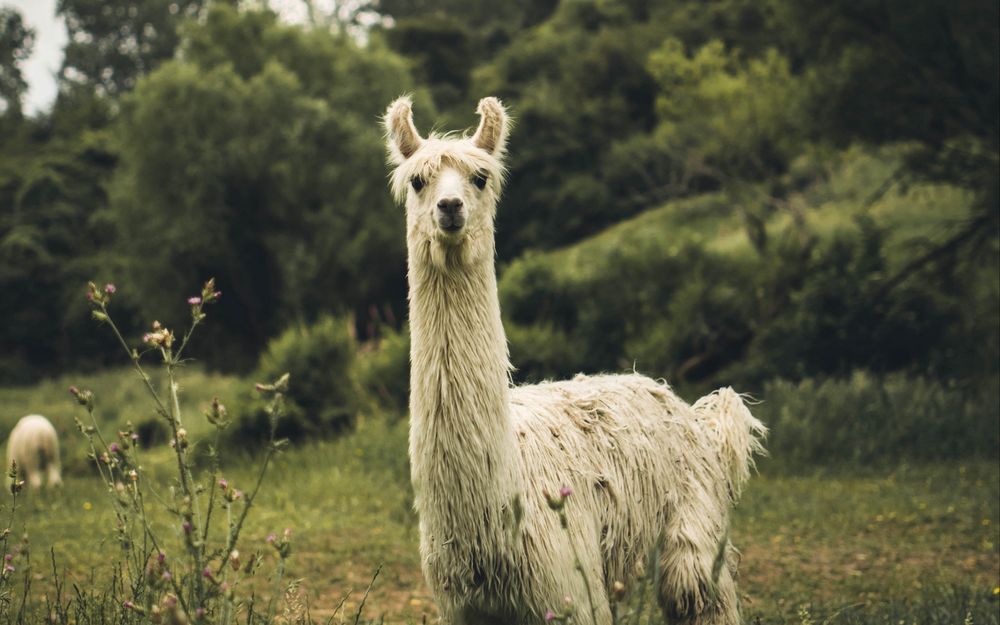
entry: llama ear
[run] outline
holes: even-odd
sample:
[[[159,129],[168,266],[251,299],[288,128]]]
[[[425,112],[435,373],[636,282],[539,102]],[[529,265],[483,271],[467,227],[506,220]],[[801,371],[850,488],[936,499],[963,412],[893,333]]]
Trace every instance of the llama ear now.
[[[418,132],[414,126],[412,114],[412,99],[408,96],[402,96],[394,101],[387,109],[383,122],[386,128],[387,144],[390,154],[390,159],[396,164],[400,164],[418,150],[422,142]]]
[[[500,100],[494,97],[488,97],[480,100],[476,111],[480,116],[480,123],[472,139],[475,146],[480,148],[493,155],[502,155],[505,149],[510,123],[506,110]]]

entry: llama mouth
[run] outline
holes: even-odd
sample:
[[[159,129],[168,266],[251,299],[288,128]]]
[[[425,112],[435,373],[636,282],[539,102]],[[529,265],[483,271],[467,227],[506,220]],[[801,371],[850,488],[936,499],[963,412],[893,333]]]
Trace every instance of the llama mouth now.
[[[438,223],[440,230],[447,234],[453,235],[462,231],[465,223],[465,219],[461,217],[456,216],[449,218],[445,217],[439,218]]]

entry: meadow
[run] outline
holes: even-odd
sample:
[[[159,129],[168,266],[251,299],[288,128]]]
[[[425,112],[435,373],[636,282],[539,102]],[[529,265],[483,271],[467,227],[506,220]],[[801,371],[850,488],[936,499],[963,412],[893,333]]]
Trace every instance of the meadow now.
[[[990,460],[881,467],[845,466],[782,467],[779,459],[762,461],[736,512],[732,537],[743,553],[741,568],[744,618],[755,623],[996,623],[1000,596],[998,523],[1000,519],[1000,468]],[[421,578],[416,529],[407,474],[406,422],[364,414],[354,432],[337,440],[302,445],[279,454],[256,503],[239,546],[244,553],[260,552],[270,559],[264,538],[290,527],[293,546],[285,580],[302,580],[281,604],[291,620],[306,609],[317,622],[351,622],[357,617],[388,623],[418,623],[435,616],[433,601]],[[59,378],[34,387],[0,390],[4,428],[16,415],[43,407],[62,432],[67,463],[66,487],[56,492],[29,493],[22,500],[12,530],[30,541],[31,565],[17,572],[31,583],[30,599],[38,607],[55,594],[54,580],[61,579],[63,590],[109,583],[119,547],[114,537],[114,520],[106,489],[86,463],[84,438],[73,428],[73,417],[86,417],[64,389],[72,383],[94,389],[99,415],[103,404],[114,405],[99,421],[109,431],[144,414],[147,404],[132,370],[114,370],[97,374]],[[248,382],[239,378],[205,374],[194,368],[183,372],[183,394],[192,440],[211,431],[201,412],[213,396],[230,397]],[[165,444],[142,451],[143,466],[156,489],[169,489],[172,453]],[[222,473],[232,484],[248,485],[254,470],[251,456],[238,449],[227,449]],[[154,508],[154,522],[179,537],[180,531],[162,509]],[[261,596],[285,593],[283,588],[259,579]]]

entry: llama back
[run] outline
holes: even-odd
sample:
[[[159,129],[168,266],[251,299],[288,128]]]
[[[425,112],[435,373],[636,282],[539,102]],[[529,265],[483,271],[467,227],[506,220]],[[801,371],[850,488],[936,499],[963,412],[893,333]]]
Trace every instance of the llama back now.
[[[766,426],[752,415],[742,397],[729,386],[717,390],[697,400],[692,407],[697,416],[708,426],[718,447],[720,459],[725,466],[729,481],[731,499],[735,501],[739,496],[743,487],[755,466],[754,455],[767,455],[763,442],[768,432]]]

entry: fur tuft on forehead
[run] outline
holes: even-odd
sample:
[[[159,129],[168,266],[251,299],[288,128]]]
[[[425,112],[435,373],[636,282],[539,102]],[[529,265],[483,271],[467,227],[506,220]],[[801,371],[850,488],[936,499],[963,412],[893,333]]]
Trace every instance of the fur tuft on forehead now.
[[[482,172],[488,173],[487,189],[498,198],[507,172],[501,159],[474,145],[472,137],[464,136],[459,137],[452,133],[442,135],[432,134],[427,138],[422,140],[419,148],[410,157],[400,162],[390,161],[398,166],[390,173],[392,195],[399,204],[405,203],[411,179],[417,175],[427,181],[431,181],[443,169],[452,167],[469,176]]]

